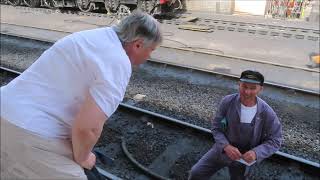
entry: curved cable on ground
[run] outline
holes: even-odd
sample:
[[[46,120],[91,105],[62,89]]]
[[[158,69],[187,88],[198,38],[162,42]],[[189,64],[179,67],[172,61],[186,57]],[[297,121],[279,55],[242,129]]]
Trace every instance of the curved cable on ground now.
[[[145,173],[154,178],[161,180],[170,180],[170,179],[157,174],[153,172],[149,169],[145,167],[135,160],[132,155],[131,155],[127,149],[126,144],[124,137],[121,138],[122,143],[121,141],[121,146],[123,151],[127,157],[131,162]]]

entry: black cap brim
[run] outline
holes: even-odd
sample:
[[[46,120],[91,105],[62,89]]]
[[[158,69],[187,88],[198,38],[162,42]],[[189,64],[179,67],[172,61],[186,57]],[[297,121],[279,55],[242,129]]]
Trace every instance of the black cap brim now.
[[[256,84],[261,84],[261,82],[256,80],[249,79],[241,78],[240,81],[243,82],[251,83]]]

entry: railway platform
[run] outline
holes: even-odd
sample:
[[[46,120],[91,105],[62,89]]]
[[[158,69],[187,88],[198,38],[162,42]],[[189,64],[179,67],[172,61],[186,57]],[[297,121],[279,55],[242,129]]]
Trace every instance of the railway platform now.
[[[266,77],[266,82],[287,87],[292,87],[299,90],[304,90],[319,94],[319,68],[310,68],[306,65],[310,62],[309,53],[319,53],[319,24],[313,24],[306,22],[274,20],[261,17],[245,16],[212,15],[201,13],[189,12],[176,19],[166,20],[162,20],[162,27],[164,34],[164,43],[152,55],[151,60],[169,64],[203,70],[209,72],[239,76],[242,71],[246,69],[256,69],[263,73]],[[114,25],[118,20],[107,15],[94,13],[81,14],[62,13],[58,10],[42,9],[32,9],[25,7],[14,7],[5,5],[1,5],[1,34],[17,35],[46,41],[53,42],[71,33],[78,31]],[[194,22],[188,22],[189,17],[199,18]],[[188,30],[184,27],[192,27],[194,30]]]

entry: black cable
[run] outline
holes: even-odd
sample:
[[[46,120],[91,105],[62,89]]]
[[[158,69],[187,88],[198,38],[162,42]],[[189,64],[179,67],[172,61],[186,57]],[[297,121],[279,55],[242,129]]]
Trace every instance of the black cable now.
[[[122,149],[127,157],[128,157],[131,162],[140,169],[148,175],[156,179],[163,180],[170,180],[170,179],[157,174],[153,172],[139,163],[140,162],[137,162],[129,152],[126,147],[126,143],[124,138],[122,136],[122,141],[121,146],[122,144]]]

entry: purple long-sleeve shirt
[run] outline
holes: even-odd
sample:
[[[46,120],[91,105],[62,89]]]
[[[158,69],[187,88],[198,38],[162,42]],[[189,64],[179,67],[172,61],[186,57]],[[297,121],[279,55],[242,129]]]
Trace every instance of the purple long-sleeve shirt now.
[[[260,162],[264,159],[270,156],[278,150],[279,150],[281,145],[282,137],[281,133],[282,129],[280,122],[276,114],[270,106],[264,101],[261,98],[257,97],[257,112],[252,122],[254,126],[253,135],[250,144],[257,157],[257,162]],[[236,93],[224,97],[221,102],[215,117],[212,122],[212,131],[215,141],[216,145],[222,153],[224,147],[229,144],[232,145],[238,144],[236,143],[240,141],[240,118],[241,106],[240,99],[240,95]],[[228,124],[225,130],[221,126],[221,120],[225,117]]]

